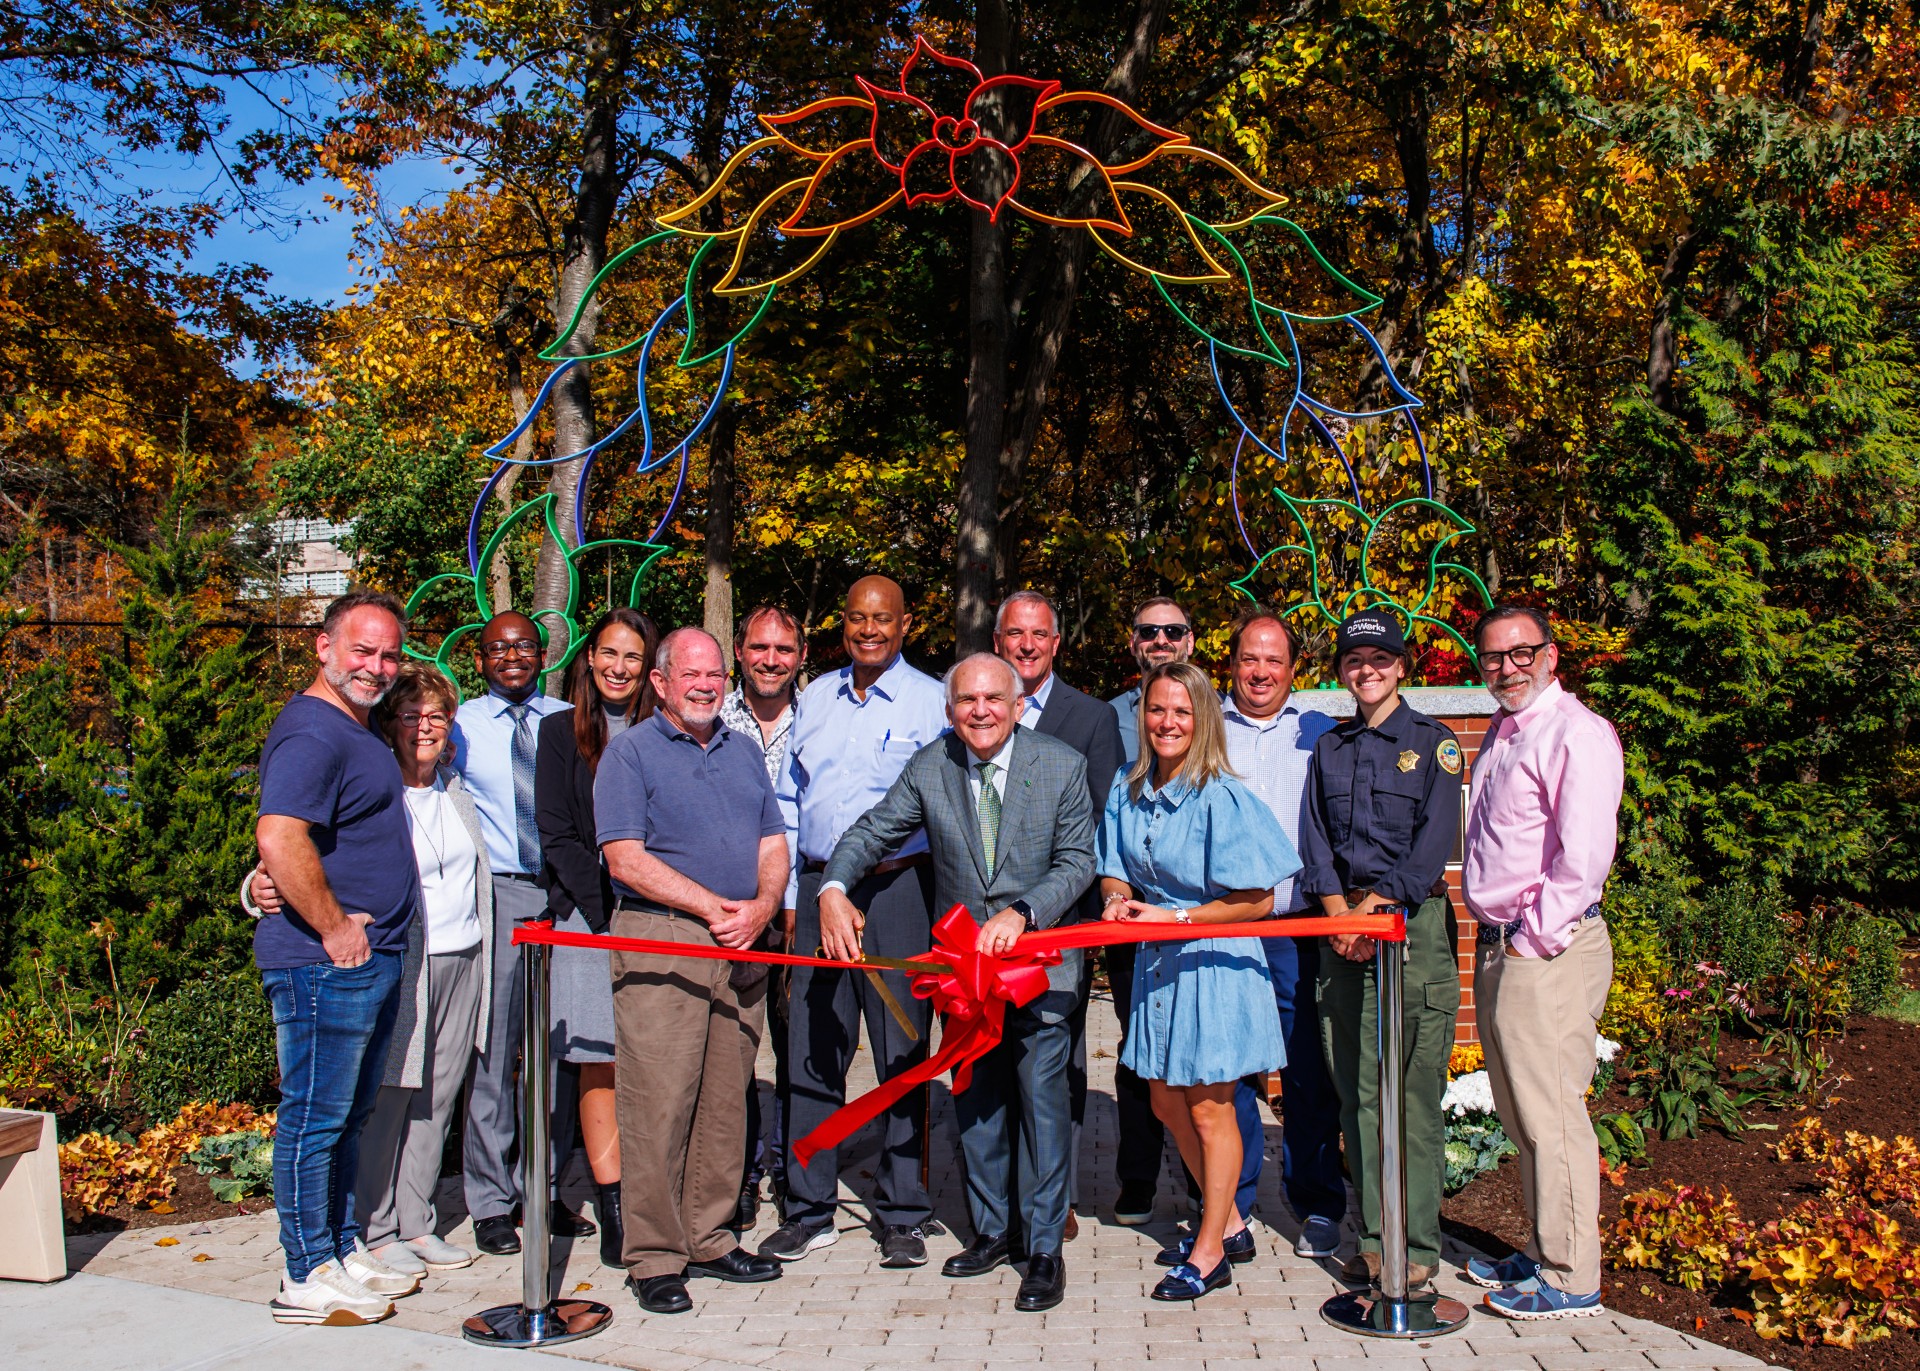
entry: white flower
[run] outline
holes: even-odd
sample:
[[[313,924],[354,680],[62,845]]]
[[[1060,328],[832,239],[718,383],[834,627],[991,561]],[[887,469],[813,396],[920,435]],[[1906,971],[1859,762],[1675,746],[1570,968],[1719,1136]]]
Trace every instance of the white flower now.
[[[1597,1034],[1595,1050],[1597,1060],[1601,1062],[1613,1062],[1620,1050],[1620,1043]]]
[[[1473,1114],[1492,1114],[1495,1108],[1488,1073],[1483,1069],[1456,1078],[1449,1083],[1443,1098],[1443,1112],[1456,1117],[1462,1117]]]

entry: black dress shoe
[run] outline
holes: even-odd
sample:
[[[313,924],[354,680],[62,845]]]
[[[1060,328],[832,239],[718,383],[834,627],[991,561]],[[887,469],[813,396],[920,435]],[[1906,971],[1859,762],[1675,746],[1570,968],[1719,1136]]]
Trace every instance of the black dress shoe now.
[[[1010,1246],[1005,1236],[983,1236],[977,1237],[968,1247],[948,1258],[942,1268],[943,1277],[964,1278],[985,1274],[1010,1261]]]
[[[760,1197],[757,1183],[750,1182],[742,1186],[734,1215],[727,1226],[737,1232],[742,1234],[750,1232],[756,1225]]]
[[[475,1244],[481,1252],[493,1255],[509,1255],[521,1252],[521,1242],[510,1217],[504,1215],[478,1219],[474,1223]]]
[[[573,1211],[557,1201],[550,1206],[550,1229],[553,1236],[573,1238],[591,1236],[597,1232],[597,1226],[582,1214]]]
[[[1015,1307],[1018,1312],[1040,1312],[1056,1306],[1063,1300],[1065,1284],[1063,1259],[1058,1253],[1038,1252],[1030,1256],[1026,1274],[1019,1287]]]
[[[668,1274],[637,1280],[630,1276],[626,1283],[633,1292],[642,1308],[651,1313],[664,1314],[684,1313],[691,1309],[691,1302],[683,1276],[676,1274]]]
[[[759,1283],[778,1279],[781,1274],[780,1263],[775,1260],[747,1252],[744,1248],[738,1247],[716,1259],[690,1262],[686,1270],[687,1276],[710,1278],[737,1283]]]

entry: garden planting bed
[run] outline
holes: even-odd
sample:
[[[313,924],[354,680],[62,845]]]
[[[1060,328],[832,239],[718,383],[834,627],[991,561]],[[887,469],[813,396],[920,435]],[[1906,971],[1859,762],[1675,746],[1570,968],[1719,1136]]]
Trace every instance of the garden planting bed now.
[[[1670,1141],[1649,1138],[1646,1167],[1628,1167],[1623,1184],[1602,1183],[1602,1230],[1617,1223],[1625,1196],[1651,1189],[1670,1191],[1683,1184],[1730,1192],[1746,1219],[1757,1224],[1777,1217],[1820,1192],[1811,1162],[1778,1160],[1774,1149],[1797,1120],[1812,1114],[1836,1137],[1850,1130],[1887,1139],[1915,1135],[1920,1094],[1920,1027],[1878,1016],[1851,1019],[1845,1039],[1831,1046],[1834,1077],[1812,1106],[1795,1110],[1748,1109],[1745,1118],[1759,1126],[1733,1138],[1709,1128],[1699,1138]],[[1896,1330],[1887,1338],[1853,1347],[1805,1346],[1783,1339],[1764,1339],[1711,1291],[1697,1294],[1650,1271],[1609,1269],[1604,1276],[1606,1305],[1618,1312],[1659,1322],[1769,1361],[1812,1371],[1920,1371],[1920,1335]],[[1517,1169],[1509,1160],[1469,1184],[1443,1203],[1443,1223],[1456,1237],[1502,1256],[1529,1236]],[[1597,1115],[1637,1106],[1616,1083],[1594,1104]],[[1737,1040],[1722,1050],[1728,1068],[1742,1066],[1755,1049]]]
[[[68,1225],[71,1233],[115,1232],[205,1222],[259,1212],[273,1206],[272,1196],[253,1196],[234,1203],[222,1201],[213,1194],[208,1178],[192,1166],[184,1165],[171,1168],[175,1183],[174,1193],[155,1207],[123,1204]]]

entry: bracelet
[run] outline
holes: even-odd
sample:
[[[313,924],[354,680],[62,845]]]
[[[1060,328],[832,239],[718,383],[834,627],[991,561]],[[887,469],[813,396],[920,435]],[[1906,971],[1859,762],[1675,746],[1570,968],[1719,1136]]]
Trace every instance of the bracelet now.
[[[1127,894],[1113,893],[1104,897],[1103,906],[1118,902],[1124,902],[1130,898]]]

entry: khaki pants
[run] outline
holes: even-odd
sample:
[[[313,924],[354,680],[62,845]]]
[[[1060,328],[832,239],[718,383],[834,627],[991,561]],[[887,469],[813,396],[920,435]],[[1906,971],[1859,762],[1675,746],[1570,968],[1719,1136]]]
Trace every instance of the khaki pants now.
[[[1613,954],[1607,926],[1598,918],[1580,923],[1567,950],[1552,958],[1511,956],[1503,945],[1482,945],[1475,960],[1475,996],[1493,1098],[1504,1129],[1516,1145],[1525,1206],[1534,1230],[1524,1252],[1541,1266],[1541,1279],[1568,1294],[1593,1294],[1601,1289],[1599,1153],[1585,1098],[1595,1073],[1595,1035],[1612,980]]]
[[[738,1245],[726,1225],[734,1213],[741,1187],[745,1132],[745,1091],[763,1022],[767,980],[740,992],[729,985],[730,962],[614,951],[612,957],[616,1043],[616,1113],[620,1139],[624,1265],[635,1279],[680,1273],[690,1261],[716,1260]],[[686,918],[621,910],[613,915],[611,932],[616,936],[714,946],[706,924]]]

